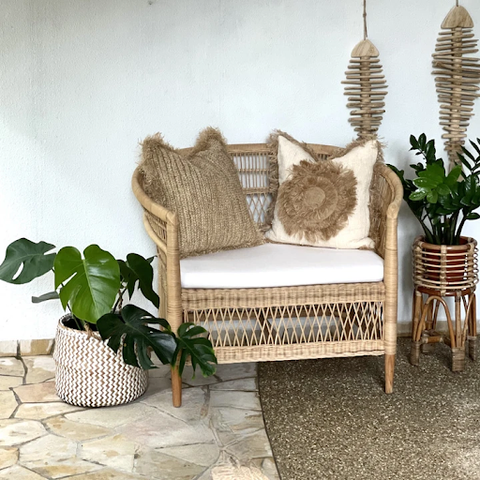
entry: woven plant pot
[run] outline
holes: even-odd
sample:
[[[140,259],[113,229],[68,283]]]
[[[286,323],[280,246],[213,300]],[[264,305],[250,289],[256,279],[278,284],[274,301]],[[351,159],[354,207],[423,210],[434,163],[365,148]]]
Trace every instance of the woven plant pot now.
[[[53,357],[56,365],[56,372],[55,383],[58,396],[67,403],[78,406],[87,407],[98,407],[119,405],[133,401],[144,393],[148,384],[148,373],[140,368],[125,364],[121,356],[114,353],[101,339],[100,335],[96,332],[87,332],[70,328],[64,325],[71,317],[67,315],[60,319],[57,329],[54,353]]]
[[[477,243],[475,239],[468,237],[461,237],[461,244],[451,246],[430,244],[424,241],[423,237],[417,237],[414,242],[412,247],[413,259],[413,279],[415,285],[421,287],[454,295],[456,291],[461,291],[470,288],[474,288],[478,280],[477,249]]]

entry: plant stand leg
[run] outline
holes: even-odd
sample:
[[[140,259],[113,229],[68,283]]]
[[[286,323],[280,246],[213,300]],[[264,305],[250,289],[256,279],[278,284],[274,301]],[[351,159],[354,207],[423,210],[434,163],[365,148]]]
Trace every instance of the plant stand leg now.
[[[476,361],[477,359],[477,337],[469,336],[468,339],[468,348],[469,356],[472,361]]]
[[[182,401],[182,377],[178,373],[177,368],[173,367],[171,369],[172,398],[173,406],[179,408],[177,407],[181,407]]]
[[[435,327],[437,314],[438,314],[438,309],[439,303],[435,300],[428,305],[428,310],[426,326],[426,330],[432,331]],[[434,353],[435,349],[436,343],[423,343],[421,347],[421,354],[429,354]],[[427,332],[422,333],[422,337],[430,337]],[[435,308],[435,313],[433,312]]]
[[[469,320],[469,327],[468,346],[469,356],[472,361],[477,361],[477,329],[476,306],[476,297],[474,292],[473,294],[469,296],[469,302],[471,302],[471,312]]]
[[[464,347],[462,348],[452,348],[452,372],[460,372],[464,370],[465,366],[465,349]]]
[[[420,351],[421,347],[421,342],[419,341],[412,341],[411,347],[410,358],[410,363],[415,366],[419,366]]]

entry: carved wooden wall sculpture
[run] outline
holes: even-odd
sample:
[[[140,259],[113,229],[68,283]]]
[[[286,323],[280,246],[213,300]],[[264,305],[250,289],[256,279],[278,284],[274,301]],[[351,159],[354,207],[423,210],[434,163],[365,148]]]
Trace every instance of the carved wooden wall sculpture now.
[[[364,39],[356,45],[352,52],[348,70],[346,72],[346,80],[341,83],[346,85],[344,94],[348,96],[347,107],[351,109],[349,121],[357,133],[359,139],[368,138],[376,135],[382,120],[385,106],[384,99],[387,93],[386,88],[387,87],[382,67],[380,63],[378,50],[367,37],[366,12],[366,0],[364,0]]]
[[[479,58],[471,56],[478,52],[477,46],[478,40],[474,38],[472,18],[464,7],[459,6],[455,6],[443,21],[433,57],[433,63],[437,94],[440,105],[440,123],[446,133],[441,136],[445,139],[445,147],[452,165],[459,161],[456,152],[460,150],[467,136],[466,131],[468,127],[470,118],[474,115],[473,110],[474,100],[479,96],[480,70]]]

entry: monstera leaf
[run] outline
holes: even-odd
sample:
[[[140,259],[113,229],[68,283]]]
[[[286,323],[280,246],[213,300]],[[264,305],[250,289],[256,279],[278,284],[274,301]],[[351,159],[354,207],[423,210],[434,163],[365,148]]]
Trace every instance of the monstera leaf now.
[[[163,364],[171,364],[177,347],[174,334],[173,334],[167,321],[163,319],[153,317],[150,313],[134,305],[127,305],[122,309],[120,314],[110,313],[103,316],[97,321],[97,328],[103,340],[108,340],[108,346],[117,352],[121,344],[123,357],[125,363],[145,369],[151,369],[155,367],[148,355],[148,347],[151,347],[156,355]],[[160,325],[167,330],[161,331],[149,325]]]
[[[54,253],[46,254],[56,247],[54,245],[44,242],[35,243],[25,238],[22,238],[10,244],[6,251],[6,256],[4,261],[0,266],[0,279],[13,284],[25,284],[39,277],[52,270],[56,254]],[[21,266],[22,268],[19,274],[17,274]]]
[[[178,372],[181,377],[186,361],[190,356],[194,375],[197,365],[205,378],[214,374],[216,369],[214,365],[217,361],[211,342],[204,335],[207,331],[203,327],[189,323],[182,323],[178,329],[177,334],[177,340],[178,346],[172,363],[175,364],[179,354],[178,368]]]
[[[122,281],[125,284],[130,297],[131,297],[137,285],[146,299],[150,300],[157,309],[159,306],[159,298],[156,292],[152,289],[153,277],[153,269],[151,265],[153,258],[146,259],[140,255],[133,253],[129,253],[126,261],[121,260],[117,260],[119,265]]]
[[[98,245],[90,245],[84,251],[84,259],[75,247],[66,247],[61,249],[56,256],[54,264],[55,274],[55,289],[60,288],[60,297],[64,310],[69,305],[73,315],[90,323],[96,323],[100,317],[111,310],[115,301],[120,285],[120,272],[118,263],[110,253],[101,249]]]

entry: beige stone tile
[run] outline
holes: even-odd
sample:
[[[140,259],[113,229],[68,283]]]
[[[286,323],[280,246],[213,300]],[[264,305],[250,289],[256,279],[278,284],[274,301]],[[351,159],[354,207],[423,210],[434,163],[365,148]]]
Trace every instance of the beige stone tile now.
[[[123,436],[121,434],[96,440],[85,442],[80,445],[79,455],[82,459],[102,464],[109,467],[126,472],[132,472],[135,452],[135,444]]]
[[[203,474],[195,479],[196,480],[212,480],[212,468],[208,468]]]
[[[193,463],[169,456],[155,450],[151,450],[143,449],[138,452],[135,461],[135,472],[143,475],[152,480],[193,480],[205,470],[205,467],[200,466]]]
[[[11,357],[4,357],[0,359],[0,375],[4,375],[19,376],[23,377],[25,372],[24,367],[21,361],[15,358]]]
[[[264,428],[263,418],[261,412],[232,408],[225,408],[212,408],[211,415],[211,424],[216,430],[230,432],[237,434],[247,435]]]
[[[156,414],[158,411],[154,408],[137,401],[137,402],[119,406],[98,408],[85,410],[77,413],[67,414],[66,417],[71,421],[101,426],[107,428],[115,428],[130,422],[135,422],[146,417]]]
[[[51,355],[53,351],[54,341],[53,339],[36,339],[32,340],[23,340],[19,341],[20,355],[24,356],[41,355]]]
[[[23,384],[23,377],[15,376],[0,375],[0,391],[7,390],[8,390],[12,387],[15,387]]]
[[[220,380],[215,376],[203,377],[203,376],[199,368],[196,369],[195,378],[192,378],[193,374],[193,368],[190,366],[186,366],[183,373],[182,378],[184,383],[190,386],[195,386],[212,385],[218,383]]]
[[[15,464],[16,464],[18,457],[18,448],[14,447],[6,447],[4,448],[0,447],[0,469],[9,467]]]
[[[0,446],[15,446],[38,438],[46,434],[46,430],[40,422],[34,421],[7,420],[5,421],[0,421]]]
[[[270,480],[280,480],[280,479],[276,465],[272,457],[268,457],[263,459],[254,459],[252,463],[258,467],[266,477]]]
[[[210,386],[210,390],[234,391],[238,391],[255,392],[258,390],[256,382],[256,378],[246,378],[244,379],[232,380],[223,382]]]
[[[57,416],[44,421],[43,424],[54,434],[74,440],[81,441],[88,440],[109,435],[111,434],[111,430],[99,426],[70,421],[62,416]]]
[[[77,447],[77,443],[52,435],[48,435],[26,444],[20,447],[20,453],[19,462],[24,466],[42,475],[53,478],[58,478],[76,474],[87,473],[99,470],[101,466],[93,464],[76,457]]]
[[[196,445],[179,446],[173,447],[168,447],[157,450],[159,452],[186,462],[190,462],[201,466],[208,467],[214,464],[218,460],[220,453],[219,447],[215,444],[198,444]]]
[[[161,377],[149,377],[149,383],[147,389],[145,393],[141,398],[142,400],[151,396],[158,393],[167,391],[171,394],[171,382],[169,378]]]
[[[28,403],[51,402],[61,401],[61,399],[57,396],[54,382],[43,382],[45,383],[40,383],[25,385],[13,389],[23,403]]]
[[[41,476],[36,473],[29,470],[18,465],[15,465],[11,467],[0,471],[0,480],[45,480],[45,477]]]
[[[182,392],[182,408],[177,408],[172,405],[172,400],[171,391],[165,391],[143,397],[140,401],[145,404],[162,410],[177,418],[188,422],[191,421],[197,421],[203,418],[205,418],[208,413],[208,406],[206,403],[206,392],[200,387],[186,388]]]
[[[171,416],[158,410],[154,410],[154,414],[148,416],[140,420],[118,428],[118,432],[123,434],[131,440],[139,444],[154,448],[183,445],[188,445],[202,443],[212,443],[214,440],[213,434],[203,421],[197,422],[192,421],[187,423]]]
[[[243,378],[257,377],[257,363],[240,363],[238,364],[227,364],[217,365],[216,375],[223,381],[233,380]]]
[[[147,477],[142,476],[133,474],[129,474],[125,472],[121,472],[117,471],[107,468],[93,472],[89,474],[82,474],[71,478],[75,480],[133,480],[140,479],[147,480]]]
[[[212,390],[210,393],[210,407],[232,407],[250,410],[261,411],[260,401],[257,392],[222,391],[216,391]]]
[[[0,391],[0,419],[6,419],[10,417],[17,407],[18,405],[13,392],[11,391]]]
[[[248,462],[253,459],[258,458],[272,457],[272,453],[268,438],[264,430],[262,430],[251,435],[242,437],[238,442],[231,444],[227,447],[227,451],[241,462]]]
[[[26,383],[36,383],[43,382],[50,379],[54,378],[55,374],[55,364],[52,357],[53,356],[43,355],[42,356],[28,357],[23,358],[24,361],[27,368]]]
[[[81,408],[61,402],[51,402],[49,403],[26,403],[21,405],[18,409],[15,415],[15,418],[40,420],[59,415],[83,409]]]
[[[0,357],[8,356],[9,357],[15,357],[17,354],[17,348],[18,342],[15,340],[12,340],[8,341],[0,341]]]

